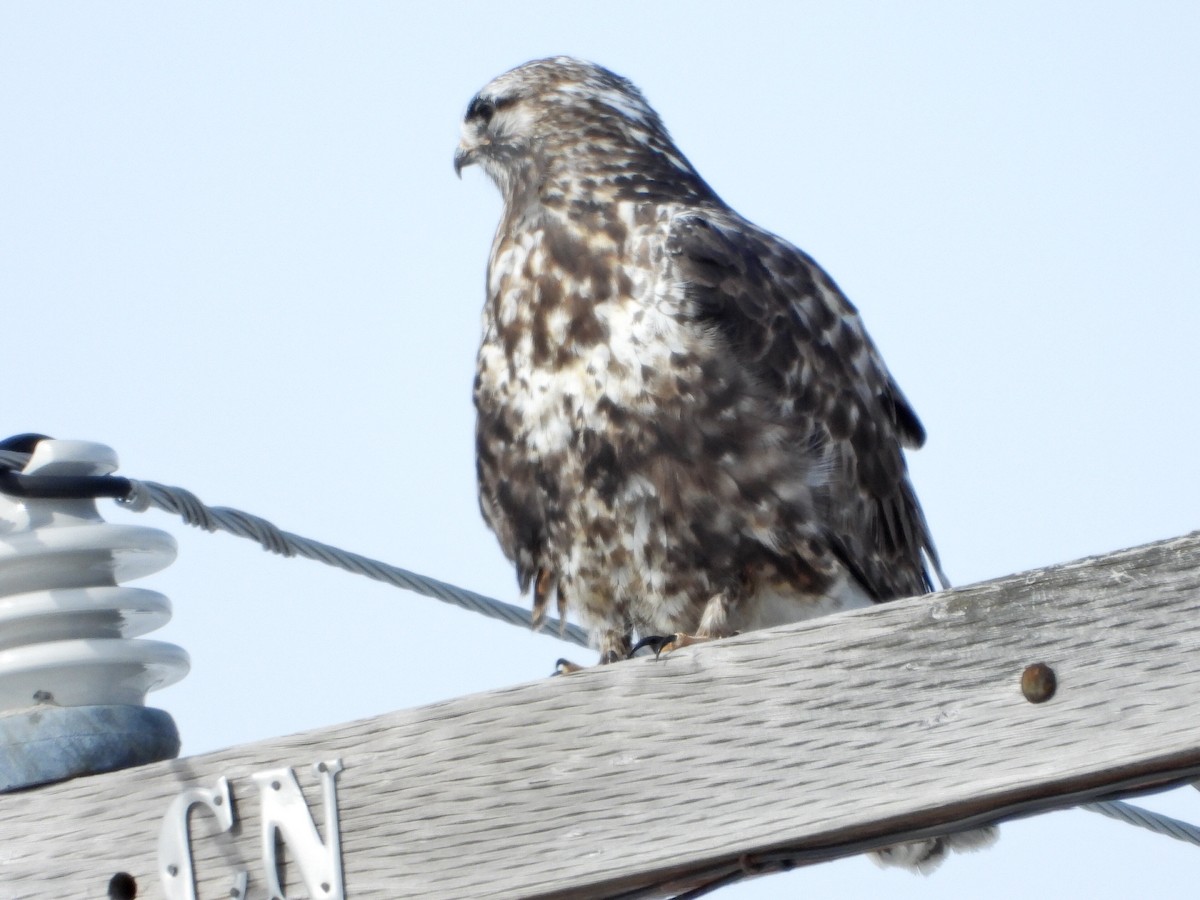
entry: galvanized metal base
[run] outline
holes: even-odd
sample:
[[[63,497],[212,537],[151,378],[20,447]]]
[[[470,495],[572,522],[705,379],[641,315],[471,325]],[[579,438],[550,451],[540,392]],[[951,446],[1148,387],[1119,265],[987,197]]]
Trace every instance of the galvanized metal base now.
[[[77,707],[38,706],[0,716],[0,794],[80,776],[112,771],[177,757],[180,747],[179,733],[171,716],[162,710],[132,705],[98,705]]]

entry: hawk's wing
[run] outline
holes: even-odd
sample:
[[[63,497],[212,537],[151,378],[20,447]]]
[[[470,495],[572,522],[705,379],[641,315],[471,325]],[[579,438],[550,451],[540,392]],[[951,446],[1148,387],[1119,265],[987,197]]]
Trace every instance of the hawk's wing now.
[[[695,321],[755,377],[785,419],[796,424],[797,452],[816,452],[826,477],[817,499],[829,547],[877,600],[922,594],[932,587],[923,553],[945,583],[925,520],[909,481],[901,447],[918,447],[924,442],[924,429],[864,330],[856,310],[832,281],[805,253],[724,209],[713,209],[676,215],[671,222],[667,243],[667,277],[682,290]]]

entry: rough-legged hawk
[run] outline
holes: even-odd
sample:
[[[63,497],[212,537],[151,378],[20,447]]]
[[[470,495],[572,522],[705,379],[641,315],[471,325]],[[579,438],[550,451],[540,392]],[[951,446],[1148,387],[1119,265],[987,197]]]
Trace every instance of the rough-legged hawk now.
[[[534,588],[535,616],[542,616],[551,597],[583,620],[606,662],[629,654],[635,634],[718,637],[926,592],[940,567],[929,530],[909,480],[902,449],[920,447],[925,433],[850,303],[827,274],[801,250],[750,223],[724,204],[676,147],[656,113],[630,82],[599,66],[565,57],[527,63],[494,79],[469,103],[454,167],[480,164],[503,193],[504,211],[491,251],[475,392],[481,512],[516,566],[521,589]],[[945,839],[937,839],[893,855],[913,865],[944,853]]]

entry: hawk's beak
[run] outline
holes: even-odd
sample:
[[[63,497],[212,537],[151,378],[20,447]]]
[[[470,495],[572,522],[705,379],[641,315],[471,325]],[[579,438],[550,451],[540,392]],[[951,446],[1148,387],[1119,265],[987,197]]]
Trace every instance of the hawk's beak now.
[[[466,148],[460,144],[455,153],[454,160],[454,169],[456,174],[461,180],[461,172],[463,168],[474,164],[477,160],[476,148]]]

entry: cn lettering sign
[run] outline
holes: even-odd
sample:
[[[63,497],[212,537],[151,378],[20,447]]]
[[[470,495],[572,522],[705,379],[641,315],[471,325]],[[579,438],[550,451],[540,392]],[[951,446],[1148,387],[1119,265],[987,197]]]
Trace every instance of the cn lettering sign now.
[[[325,840],[321,839],[306,800],[291,768],[285,767],[256,772],[249,777],[256,788],[261,817],[261,862],[266,894],[272,900],[286,900],[280,878],[279,848],[285,848],[293,861],[309,897],[315,900],[345,900],[336,786],[336,780],[343,767],[339,758],[314,764],[321,785]],[[188,813],[195,807],[207,810],[215,819],[221,833],[231,831],[239,820],[227,778],[219,777],[212,788],[193,788],[182,791],[169,805],[159,835],[158,864],[166,900],[197,900]],[[244,870],[231,871],[228,897],[247,900],[251,874]]]

